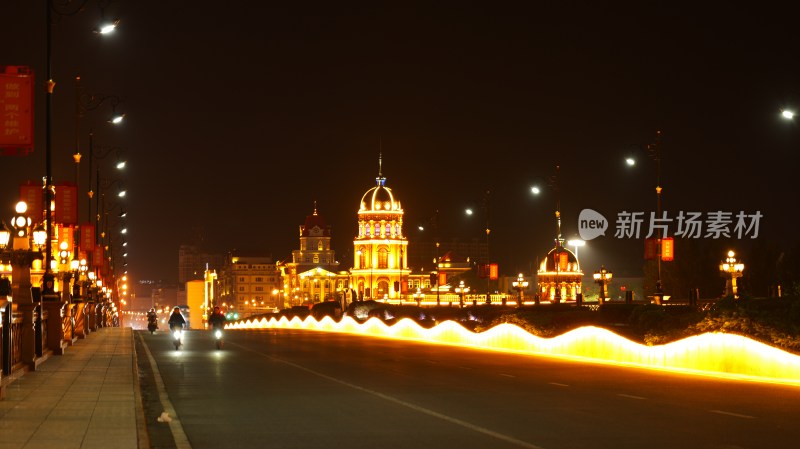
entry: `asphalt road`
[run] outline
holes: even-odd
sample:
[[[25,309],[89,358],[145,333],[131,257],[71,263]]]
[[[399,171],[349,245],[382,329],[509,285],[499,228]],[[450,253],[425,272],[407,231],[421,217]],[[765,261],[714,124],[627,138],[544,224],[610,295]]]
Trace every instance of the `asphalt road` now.
[[[227,330],[224,350],[216,351],[209,331],[187,331],[183,348],[176,352],[166,332],[138,334],[147,347],[136,345],[153,447],[221,448],[456,448],[572,448],[684,448],[800,448],[800,388],[796,387],[700,377],[563,360],[337,334],[287,330]],[[171,407],[177,419],[169,424],[155,422],[155,415]],[[148,352],[157,364],[148,374]]]

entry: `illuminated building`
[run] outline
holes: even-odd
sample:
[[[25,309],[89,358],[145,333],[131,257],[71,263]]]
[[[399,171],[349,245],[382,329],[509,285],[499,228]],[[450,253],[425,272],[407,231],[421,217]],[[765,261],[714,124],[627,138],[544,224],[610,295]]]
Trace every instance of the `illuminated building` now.
[[[279,301],[272,293],[275,288],[282,288],[280,272],[270,257],[251,257],[230,255],[224,267],[219,272],[219,303],[223,303],[226,310],[236,311],[243,317],[261,313],[274,312],[281,308]]]
[[[386,178],[382,176],[381,163],[382,159],[379,159],[379,171],[375,186],[369,189],[362,197],[358,213],[358,233],[354,240],[354,267],[350,270],[352,288],[355,289],[360,299],[398,299],[407,294],[410,271],[407,264],[407,248],[408,242],[403,232],[403,210],[400,202],[396,200],[391,189],[385,186]]]
[[[331,228],[318,213],[315,203],[313,214],[307,216],[304,224],[299,227],[299,249],[292,251],[292,262],[284,265],[284,281],[279,290],[286,298],[289,305],[311,304],[327,300],[338,300],[341,292],[348,287],[348,275],[338,273],[339,262],[335,260],[335,252],[331,247]]]
[[[583,275],[577,257],[568,249],[564,245],[565,241],[561,236],[561,228],[560,211],[556,209],[557,229],[557,237],[555,241],[555,247],[551,249],[540,264],[537,274],[538,292],[539,300],[557,303],[563,301],[575,301],[578,293],[581,293],[582,279]]]

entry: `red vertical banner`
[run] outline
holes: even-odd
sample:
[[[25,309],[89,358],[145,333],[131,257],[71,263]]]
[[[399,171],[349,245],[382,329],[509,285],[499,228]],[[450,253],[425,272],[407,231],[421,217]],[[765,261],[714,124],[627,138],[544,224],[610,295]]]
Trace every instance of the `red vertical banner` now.
[[[644,258],[646,260],[651,260],[656,258],[657,254],[657,240],[651,238],[649,239],[645,239],[645,243]]]
[[[77,224],[77,211],[78,207],[77,202],[77,186],[73,183],[62,183],[55,186],[55,203],[54,218],[55,222],[65,224]]]
[[[28,208],[27,214],[35,223],[42,221],[43,214],[43,190],[41,182],[39,184],[29,181],[24,184],[20,185],[20,199],[26,203]]]
[[[93,256],[93,263],[95,267],[103,267],[104,261],[105,260],[104,249],[102,245],[96,245]]]
[[[558,262],[559,270],[562,271],[566,271],[568,267],[568,263],[569,261],[568,257],[568,253],[564,252],[560,252],[558,256]]]
[[[0,66],[0,155],[7,156],[19,155],[24,156],[33,152],[34,120],[33,108],[34,90],[33,72],[29,67],[19,66]]]
[[[441,272],[439,272],[438,275],[438,284],[436,285],[440,286],[445,285],[447,282],[447,273]]]
[[[74,228],[71,226],[58,226],[57,230],[58,242],[58,247],[57,251],[60,251],[62,242],[66,242],[67,246],[67,250],[74,251],[73,245],[74,235]]]
[[[661,238],[662,246],[661,257],[662,261],[674,261],[674,242],[673,238]]]
[[[489,279],[492,280],[498,280],[499,278],[499,271],[498,264],[496,263],[491,263],[493,264],[489,264]]]
[[[95,248],[95,242],[94,238],[95,228],[93,224],[85,223],[80,225],[80,247],[82,251],[87,252],[93,252]]]

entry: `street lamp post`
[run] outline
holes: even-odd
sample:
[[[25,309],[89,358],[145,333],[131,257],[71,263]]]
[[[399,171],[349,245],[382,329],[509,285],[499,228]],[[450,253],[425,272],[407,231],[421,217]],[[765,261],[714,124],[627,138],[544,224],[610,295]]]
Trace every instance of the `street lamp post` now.
[[[425,294],[421,292],[421,288],[417,288],[416,292],[413,295],[413,297],[416,302],[418,307],[421,306],[421,302],[424,300]]]
[[[579,268],[580,266],[580,260],[578,254],[578,248],[581,247],[585,246],[586,242],[584,240],[578,239],[567,240],[567,244],[574,247],[575,252],[575,256],[578,263]]]
[[[88,1],[78,2],[77,6],[70,2],[57,4],[54,0],[46,0],[46,12],[45,16],[46,22],[46,35],[45,74],[47,78],[46,85],[45,108],[45,197],[44,204],[45,228],[47,235],[45,246],[44,269],[44,288],[42,293],[51,293],[48,286],[52,277],[51,271],[53,223],[53,217],[51,205],[53,199],[52,154],[52,97],[56,84],[52,76],[52,26],[54,22],[53,14],[60,16],[74,15],[81,11]],[[118,20],[107,23],[103,23],[94,31],[100,34],[106,34],[114,31]],[[101,4],[101,16],[104,16],[103,8]],[[70,10],[58,10],[65,7]]]
[[[593,277],[595,281],[600,287],[599,304],[603,305],[607,296],[607,287],[612,277],[612,272],[608,271],[604,266],[601,266],[600,270],[594,273]]]
[[[736,279],[742,277],[745,266],[742,262],[735,257],[734,251],[728,251],[726,259],[721,263],[719,268],[722,276],[729,277],[729,278],[726,282],[726,295],[733,295],[734,299],[739,299],[737,282]]]
[[[459,303],[461,308],[465,307],[464,306],[464,294],[469,293],[470,289],[467,285],[466,287],[463,280],[461,281],[460,281],[458,286],[454,289],[457,294],[459,294]]]
[[[654,143],[646,145],[645,149],[654,161],[656,166],[656,185],[655,189],[657,202],[656,219],[662,219],[662,193],[663,189],[661,185],[661,146],[660,141],[661,135],[661,131],[657,131]],[[656,304],[662,304],[664,296],[663,285],[661,276],[662,254],[662,229],[657,226],[656,233],[656,254],[657,274],[655,294]],[[636,165],[636,160],[629,156],[625,161],[627,165],[632,166]]]
[[[518,297],[517,306],[522,308],[523,302],[523,291],[527,289],[529,282],[525,280],[522,273],[519,273],[517,279],[512,282],[512,287],[516,289],[518,293]]]

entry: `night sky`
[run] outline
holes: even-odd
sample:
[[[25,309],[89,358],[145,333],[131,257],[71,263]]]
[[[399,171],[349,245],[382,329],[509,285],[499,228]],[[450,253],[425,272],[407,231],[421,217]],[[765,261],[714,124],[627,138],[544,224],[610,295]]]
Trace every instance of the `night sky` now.
[[[82,11],[53,25],[53,76],[58,84],[53,99],[53,173],[55,183],[76,179],[72,156],[79,127],[81,151],[88,160],[88,132],[94,131],[96,148],[123,148],[129,169],[119,177],[128,191],[129,271],[135,279],[177,280],[178,246],[201,237],[208,251],[236,251],[287,260],[299,245],[298,228],[315,205],[332,227],[334,248],[346,268],[350,267],[360,198],[375,182],[382,153],[382,172],[405,211],[405,231],[410,240],[420,237],[416,227],[438,213],[439,237],[484,238],[486,218],[480,205],[489,190],[490,252],[504,274],[529,273],[555,237],[554,207],[560,200],[565,238],[577,237],[578,212],[592,207],[613,221],[619,211],[655,211],[655,164],[641,149],[661,130],[663,205],[672,217],[680,211],[762,212],[758,244],[797,248],[799,126],[780,117],[781,109],[800,106],[799,43],[795,11],[764,3],[737,8],[731,2],[700,6],[693,2],[638,2],[610,7],[594,2],[462,2],[353,6],[336,2],[236,2],[229,5],[182,1],[117,1],[105,13],[123,19],[116,35],[101,38],[90,31],[99,15],[94,0]],[[0,217],[10,218],[20,183],[44,176],[45,1],[11,0],[0,4],[0,65],[31,65],[37,73],[36,151],[31,156],[0,158]],[[586,273],[605,265],[620,275],[641,274],[643,241],[614,238],[614,222],[608,233],[579,250]],[[76,127],[74,76],[81,75],[86,92],[122,96],[126,123],[113,129],[105,122],[110,106],[89,111]],[[743,252],[756,241],[732,239],[720,244]],[[112,178],[113,151],[100,162],[103,177]],[[82,162],[80,182],[83,199],[90,174]],[[635,168],[626,167],[623,157],[640,152]],[[546,183],[560,165],[558,191]],[[537,197],[529,192],[536,182],[544,189]],[[468,205],[477,208],[472,218],[462,213]],[[81,201],[81,218],[86,216],[86,200]]]

